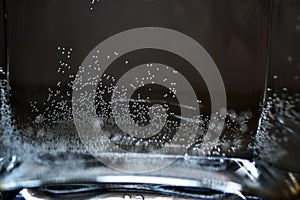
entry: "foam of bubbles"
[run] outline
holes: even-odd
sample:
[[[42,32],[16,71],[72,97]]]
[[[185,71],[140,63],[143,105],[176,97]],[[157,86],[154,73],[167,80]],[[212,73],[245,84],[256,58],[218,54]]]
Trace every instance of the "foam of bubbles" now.
[[[274,163],[294,153],[288,150],[287,146],[290,146],[292,141],[300,141],[299,133],[300,123],[300,117],[299,113],[300,101],[298,94],[288,95],[284,94],[280,95],[273,93],[273,95],[270,95],[267,100],[264,109],[263,107],[259,128],[256,137],[256,149],[259,153],[259,157],[269,162]]]
[[[228,153],[238,152],[242,146],[244,134],[248,132],[248,122],[253,117],[250,111],[238,112],[231,110],[222,109],[216,113],[212,113],[211,117],[200,114],[188,119],[169,110],[173,106],[183,109],[192,111],[196,108],[190,105],[182,105],[171,103],[178,95],[180,85],[177,80],[180,73],[172,68],[167,66],[164,68],[151,63],[145,65],[147,69],[143,76],[136,76],[128,85],[116,84],[117,77],[104,73],[102,77],[97,76],[89,78],[88,81],[83,83],[80,76],[91,70],[101,71],[101,64],[99,59],[100,51],[93,55],[93,65],[82,67],[76,80],[77,84],[82,88],[74,88],[74,76],[67,71],[73,68],[68,63],[74,49],[63,47],[57,47],[57,51],[61,55],[63,59],[59,61],[57,74],[68,74],[69,82],[61,80],[56,83],[54,87],[48,88],[48,95],[41,107],[34,99],[31,103],[32,112],[35,116],[32,120],[32,125],[14,125],[7,97],[6,89],[2,84],[1,89],[1,96],[4,100],[1,106],[1,113],[2,142],[11,148],[11,152],[25,158],[35,158],[38,154],[45,153],[54,155],[63,152],[88,153],[78,136],[73,122],[72,107],[70,103],[67,99],[71,97],[71,90],[79,89],[93,85],[97,85],[102,88],[92,98],[99,98],[97,104],[100,108],[99,118],[93,122],[93,129],[96,131],[106,126],[106,132],[104,141],[108,139],[119,147],[125,147],[126,151],[141,152],[152,152],[158,148],[165,147],[167,153],[176,154],[178,148],[183,148],[187,152],[186,156],[198,156],[209,155],[224,156]],[[143,94],[137,94],[137,99],[129,99],[132,108],[137,111],[128,115],[128,100],[124,101],[125,97],[129,90],[136,90],[145,87],[148,83],[155,85],[160,74],[164,75],[163,71],[169,71],[176,78],[166,77],[161,77],[160,81],[166,85],[168,89],[159,100],[154,100],[150,98],[155,92],[154,88],[149,87],[147,93]],[[106,94],[118,94],[109,105],[115,104],[119,107],[118,126],[124,127],[130,133],[128,122],[130,120],[123,116],[128,116],[135,119],[138,118],[139,125],[143,127],[148,123],[153,125],[149,128],[139,132],[137,137],[131,134],[124,134],[115,125],[111,125],[115,122],[111,117],[111,112],[109,107],[104,99]],[[162,135],[148,139],[154,134],[149,135],[149,133],[156,133],[163,128],[160,124],[168,124],[164,128],[165,133],[169,133],[175,130],[180,126],[183,131],[187,132],[195,128],[196,137],[187,141],[181,141],[181,143],[191,144],[184,146],[173,145],[168,141],[183,139],[177,135],[170,140],[170,136]],[[217,123],[226,120],[226,128],[224,136],[217,141],[213,142],[208,141],[204,142],[203,138],[208,131],[212,136],[223,128],[222,123]],[[84,104],[90,94],[83,94],[80,99],[80,104]],[[106,142],[94,144],[101,145],[109,152],[112,151]],[[195,98],[195,104],[200,105],[203,101]],[[118,51],[113,51],[110,56],[119,56]],[[123,65],[127,65],[130,61],[126,60]],[[227,138],[225,134],[229,134],[232,136]]]

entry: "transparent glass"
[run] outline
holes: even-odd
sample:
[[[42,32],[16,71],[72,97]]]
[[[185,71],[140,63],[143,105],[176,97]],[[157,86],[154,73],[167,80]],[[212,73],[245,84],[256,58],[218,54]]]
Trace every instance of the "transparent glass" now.
[[[299,123],[299,90],[297,60],[297,37],[300,5],[296,1],[254,0],[250,1],[234,0],[221,1],[217,0],[121,0],[117,1],[101,0],[82,1],[62,0],[5,0],[1,8],[3,39],[1,59],[1,96],[0,199],[110,199],[149,199],[159,197],[185,199],[230,199],[297,198],[300,189],[298,183],[299,159],[290,152],[298,151]],[[276,107],[279,100],[285,103],[293,104],[292,110],[288,110],[284,115]],[[289,65],[294,68],[284,69],[282,65]],[[280,99],[273,97],[276,92]]]
[[[286,170],[298,173],[300,172],[300,162],[296,153],[300,150],[299,144],[300,140],[299,134],[300,128],[300,117],[299,113],[300,105],[300,86],[299,82],[300,72],[299,56],[300,36],[300,13],[299,9],[300,5],[299,1],[274,1],[272,8],[272,17],[270,21],[270,42],[269,47],[270,51],[269,56],[267,84],[264,106],[262,110],[259,128],[257,134],[257,149],[258,158],[273,165]]]

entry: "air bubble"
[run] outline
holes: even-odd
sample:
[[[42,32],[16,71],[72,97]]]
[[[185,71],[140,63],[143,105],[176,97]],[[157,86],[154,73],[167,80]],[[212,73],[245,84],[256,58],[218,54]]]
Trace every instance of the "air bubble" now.
[[[36,123],[40,123],[44,122],[44,117],[42,115],[38,115],[37,117],[36,115],[35,122]]]
[[[293,60],[293,57],[292,56],[288,56],[287,59],[287,60],[290,64]]]
[[[298,24],[296,24],[295,27],[295,31],[298,32],[300,31],[300,25]]]

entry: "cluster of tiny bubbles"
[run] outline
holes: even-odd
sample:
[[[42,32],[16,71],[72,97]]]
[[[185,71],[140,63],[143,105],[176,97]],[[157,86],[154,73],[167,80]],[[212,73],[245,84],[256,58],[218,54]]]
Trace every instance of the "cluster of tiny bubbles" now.
[[[171,67],[165,66],[160,66],[150,63],[146,64],[147,69],[145,74],[133,78],[131,82],[126,85],[116,83],[117,78],[110,74],[104,72],[102,76],[91,76],[86,79],[82,78],[91,72],[102,72],[99,58],[100,51],[98,50],[95,55],[92,55],[93,64],[80,67],[75,79],[75,75],[69,75],[70,80],[67,84],[62,81],[58,81],[54,87],[48,88],[48,94],[41,108],[37,101],[31,101],[32,112],[35,116],[32,127],[25,127],[20,130],[15,130],[17,137],[16,141],[22,142],[21,146],[31,152],[37,152],[48,151],[56,152],[67,151],[86,152],[77,134],[73,123],[72,108],[71,104],[66,99],[71,96],[71,90],[83,90],[87,87],[94,86],[101,87],[101,90],[90,93],[86,92],[82,93],[75,105],[89,105],[88,101],[91,99],[98,99],[95,106],[100,108],[99,117],[94,124],[96,130],[105,126],[105,134],[99,137],[107,137],[113,143],[122,148],[130,146],[130,151],[145,152],[151,152],[160,148],[164,147],[167,153],[172,153],[176,154],[178,148],[182,148],[187,150],[187,155],[223,155],[225,151],[238,151],[243,133],[246,133],[248,128],[247,124],[253,114],[249,111],[237,113],[233,110],[222,109],[218,112],[214,113],[209,117],[200,114],[191,118],[185,118],[172,111],[171,106],[189,110],[195,109],[189,105],[180,105],[175,103],[178,85],[176,77],[180,73]],[[237,136],[232,139],[221,138],[218,142],[210,143],[203,143],[203,139],[208,131],[212,134],[220,132],[222,126],[221,121],[225,119],[226,124],[226,128],[233,132],[235,132]],[[67,70],[72,68],[66,63],[71,56],[73,49],[64,47],[58,47],[57,50],[63,58],[59,63],[59,68],[58,73],[67,75]],[[116,127],[116,118],[120,127],[133,127],[129,123],[131,118],[139,119],[137,123],[144,129],[139,129],[138,136],[129,134],[125,134]],[[191,131],[197,133],[195,138],[183,138],[190,141],[183,142],[186,146],[177,146],[171,142],[182,139],[176,132],[179,126],[185,132]],[[12,126],[11,115],[8,104],[1,104],[1,116],[8,116],[7,120],[1,120],[1,127],[5,127]],[[156,92],[152,86],[160,82],[165,84],[168,89],[163,93],[159,99],[152,100],[150,95]],[[137,98],[125,101],[128,90],[134,90],[135,91],[141,88],[147,88],[146,92],[137,93]],[[158,75],[167,71],[175,77],[175,79],[166,76],[157,81]],[[119,52],[115,51],[105,57],[108,59],[119,56]],[[112,98],[107,107],[107,102],[105,98],[107,94],[118,97]],[[109,107],[113,104],[121,109],[117,113]],[[167,134],[159,135],[149,135],[149,133],[156,133],[160,130]],[[92,109],[85,106],[81,107],[83,116],[86,109]],[[109,148],[106,143],[100,144],[98,143],[94,145],[101,145],[105,148]],[[128,114],[129,107],[128,102],[134,111]],[[196,99],[196,103],[200,105],[203,101]],[[127,65],[131,61],[125,60],[123,65]],[[7,131],[12,131],[13,127],[4,129]],[[5,90],[1,91],[1,95],[5,95]],[[213,118],[215,123],[210,123]],[[64,90],[65,86],[69,90]],[[108,141],[104,139],[99,141]],[[77,88],[73,85],[80,86]],[[215,147],[211,150],[212,145]],[[174,136],[170,137],[175,132]]]
[[[6,80],[1,80],[0,83],[0,119],[1,117],[0,124],[0,139],[1,143],[0,148],[0,156],[4,156],[8,158],[12,156],[17,156],[17,160],[16,163],[19,163],[19,157],[23,156],[24,157],[28,156],[29,152],[33,151],[33,149],[29,141],[29,143],[23,140],[22,135],[20,130],[15,126],[16,122],[14,121],[9,100],[9,95],[8,90],[9,92],[8,84]]]
[[[146,135],[150,132],[156,132],[161,128],[159,124],[165,123],[166,115],[166,111],[168,111],[168,106],[165,101],[164,107],[158,105],[150,107],[145,105],[151,102],[150,96],[141,96],[141,94],[137,94],[137,99],[129,99],[129,102],[132,104],[131,107],[139,111],[128,115],[128,106],[126,99],[127,92],[130,88],[134,90],[145,86],[145,83],[150,81],[152,85],[155,84],[154,79],[156,75],[152,73],[150,68],[153,68],[154,64],[147,64],[148,69],[146,76],[135,77],[133,82],[131,82],[127,85],[116,85],[115,82],[116,78],[114,76],[104,73],[102,77],[96,77],[96,80],[90,80],[90,82],[86,82],[87,85],[79,84],[75,84],[83,87],[81,88],[72,88],[76,90],[81,89],[88,85],[97,85],[102,88],[96,94],[97,101],[96,106],[101,108],[100,115],[99,113],[100,120],[97,121],[96,126],[103,126],[103,123],[108,124],[110,124],[112,116],[115,118],[119,119],[118,125],[122,127],[130,127],[130,118],[139,118],[140,122],[147,121],[147,113],[152,117],[151,124],[153,124],[150,129],[155,129],[155,131],[146,129],[139,132],[139,135]],[[128,135],[123,134],[114,127],[108,127],[106,132],[112,142],[117,143],[121,146],[149,146],[149,144],[159,143],[158,138],[154,138],[149,140],[146,140]],[[119,98],[113,98],[110,104],[115,104],[119,107],[121,112],[113,113],[115,112],[110,112],[110,108],[107,107],[104,99],[105,95],[114,93]],[[78,101],[78,105],[85,105],[91,94],[83,94]],[[86,68],[83,66],[81,71],[79,71],[78,76],[76,80],[80,82],[83,79],[79,77],[84,73]],[[172,124],[175,128],[177,122],[171,121],[164,129],[168,129]],[[107,81],[111,84],[105,85],[101,82]],[[153,91],[150,86],[148,89],[149,94]],[[112,55],[118,56],[116,50]],[[97,59],[97,55],[93,55],[92,58]],[[129,60],[126,60],[124,64],[128,64]],[[157,103],[162,103],[162,100]],[[164,139],[165,135],[161,138]],[[107,57],[108,60],[111,57]],[[102,122],[104,118],[105,122]]]
[[[5,71],[4,71],[2,66],[0,66],[0,74],[4,75],[5,73]]]
[[[263,108],[261,116],[260,123],[256,137],[256,149],[260,158],[270,162],[275,162],[284,157],[290,155],[286,148],[291,140],[299,140],[300,139],[297,131],[300,127],[300,117],[299,113],[300,101],[300,93],[287,94],[287,92],[281,93],[283,92],[278,93],[269,88],[269,95]]]
[[[59,80],[54,86],[47,88],[47,95],[45,100],[32,100],[30,103],[31,110],[33,118],[29,117],[32,123],[28,124],[18,123],[14,131],[13,138],[21,143],[19,146],[19,150],[15,151],[16,154],[21,153],[25,156],[24,151],[31,152],[30,155],[34,153],[38,154],[42,152],[54,153],[70,151],[80,152],[86,151],[80,141],[73,123],[72,109],[71,107],[72,83],[75,76],[68,72],[71,68],[71,66],[67,64],[67,60],[71,58],[73,49],[64,47],[56,47],[61,57],[58,68],[57,73],[63,74],[64,79]],[[69,77],[67,82],[65,77]]]
[[[252,143],[247,142],[243,142],[246,133],[248,135],[248,125],[253,116],[252,112],[248,110],[246,111],[241,111],[237,113],[234,109],[227,109],[222,108],[220,111],[213,113],[210,118],[206,116],[201,116],[202,125],[209,124],[209,127],[202,126],[199,130],[199,137],[187,154],[192,155],[204,155],[221,156],[232,155],[238,152],[242,148],[244,144],[248,144],[247,149],[250,150],[253,148]],[[217,132],[222,128],[220,122],[225,120],[225,126],[224,131],[222,135],[217,142],[211,143],[209,142],[203,143],[202,139],[206,133],[213,134]],[[205,149],[210,149],[211,146],[213,146],[212,150],[208,151]],[[214,118],[214,122],[210,121]]]
[[[164,77],[160,80],[157,79],[158,74],[168,71],[175,76],[179,74],[176,70],[168,66],[162,66],[151,63],[145,64],[147,69],[145,74],[140,74],[139,76],[131,78],[129,84],[120,84],[116,83],[116,77],[107,73],[103,73],[102,77],[98,76],[92,76],[83,82],[83,75],[96,71],[101,72],[101,67],[99,59],[100,50],[96,54],[92,56],[93,64],[81,67],[77,74],[75,87],[72,89],[83,91],[85,87],[96,86],[101,89],[92,93],[83,92],[77,101],[72,103],[76,106],[89,105],[88,102],[95,95],[97,100],[95,106],[101,110],[97,113],[99,118],[94,124],[95,128],[104,128],[105,135],[99,136],[107,138],[118,147],[131,146],[130,150],[135,149],[149,152],[163,146],[167,151],[176,153],[176,148],[183,148],[188,150],[187,155],[225,155],[226,152],[237,152],[242,146],[244,134],[248,132],[248,122],[252,119],[252,115],[251,111],[243,111],[238,113],[234,110],[230,110],[222,109],[218,112],[212,114],[211,117],[200,115],[188,119],[178,115],[170,110],[170,104],[172,99],[176,99],[177,87],[178,83],[169,77]],[[166,134],[161,137],[150,135],[148,133],[156,133],[160,130],[169,133],[177,129],[179,125],[182,130],[190,130],[194,128],[197,133],[197,138],[185,143],[190,145],[175,147],[172,141],[181,138],[169,138]],[[217,142],[207,142],[203,143],[203,138],[208,131],[212,134],[220,132],[222,128],[222,119],[226,122],[226,128],[234,137],[229,138],[223,137]],[[151,93],[156,92],[152,87],[146,87],[149,83],[154,85],[161,83],[168,86],[168,90],[163,94],[159,100],[155,100],[151,99]],[[143,87],[147,88],[147,93],[137,93],[137,98],[126,100],[128,91],[136,91]],[[131,129],[130,120],[138,118],[138,123],[145,129],[137,129],[139,137]],[[100,145],[107,151],[113,151],[114,149],[110,149],[106,143],[107,139],[101,139],[96,142],[104,142]],[[112,54],[105,56],[108,59],[120,55],[116,50]],[[108,94],[113,95],[108,107],[105,97]],[[190,105],[175,105],[182,109],[193,109]],[[111,104],[119,108],[117,113],[111,109]],[[81,117],[84,119],[85,109],[91,109],[83,106]],[[129,113],[130,107],[137,111]],[[196,99],[197,104],[201,104],[202,100]],[[116,122],[119,127],[123,127],[122,131],[116,127]],[[127,65],[130,61],[125,59],[124,64]],[[250,143],[248,149],[253,149]],[[215,123],[210,123],[212,118]],[[147,127],[145,124],[153,124]],[[211,146],[215,147],[211,151]],[[168,116],[173,117],[172,120]]]
[[[31,101],[30,104],[32,113],[36,113],[36,117],[32,120],[37,124],[43,124],[41,125],[46,126],[49,124],[55,123],[59,123],[63,124],[63,122],[72,120],[71,106],[67,99],[72,97],[71,96],[72,82],[75,76],[68,72],[68,80],[66,84],[65,81],[59,80],[54,87],[49,87],[46,100],[43,103],[43,107],[39,109],[37,101]],[[57,72],[60,74],[64,74],[66,71],[71,69],[71,66],[65,61],[72,57],[71,56],[74,49],[71,48],[57,46],[57,50],[62,57],[62,58],[59,62],[58,68]]]
[[[221,148],[224,152],[228,152],[229,154],[233,154],[240,151],[241,148],[243,148],[243,145],[247,144],[247,149],[251,151],[253,147],[252,144],[252,139],[251,142],[247,141],[246,133],[248,137],[249,135],[249,129],[248,125],[253,116],[252,112],[248,110],[246,111],[241,111],[237,113],[234,109],[229,109],[228,114],[227,112],[225,122],[226,128],[225,133],[221,140]]]
[[[95,5],[97,4],[95,3],[97,3],[101,0],[90,0],[90,10],[93,10]]]
[[[1,80],[0,83],[0,118],[1,116],[0,124],[0,128],[1,132],[0,136],[2,144],[1,146],[4,148],[9,147],[9,146],[5,145],[10,143],[10,137],[12,134],[13,130],[12,119],[12,115],[10,107],[8,101],[7,82],[6,80]],[[4,149],[0,148],[2,152],[2,150]]]
[[[63,74],[64,74],[67,69],[71,69],[71,67],[69,63],[68,65],[68,60],[71,58],[73,50],[72,48],[62,47],[58,46],[57,49],[57,50],[61,56],[61,58],[63,59],[59,60],[59,66],[57,72]]]

